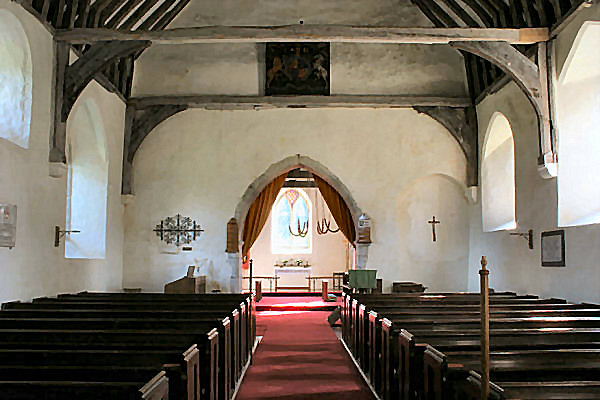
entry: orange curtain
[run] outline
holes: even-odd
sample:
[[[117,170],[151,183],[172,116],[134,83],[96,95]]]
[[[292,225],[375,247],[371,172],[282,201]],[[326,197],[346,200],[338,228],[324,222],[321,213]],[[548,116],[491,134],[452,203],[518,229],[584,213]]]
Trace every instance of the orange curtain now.
[[[277,197],[285,182],[287,173],[277,177],[261,192],[252,205],[249,210],[244,223],[242,256],[247,256],[250,249],[257,239],[264,226],[267,221],[273,205]]]
[[[332,214],[333,217],[338,226],[349,242],[354,246],[354,243],[356,236],[354,221],[352,220],[352,216],[345,202],[338,192],[331,186],[317,175],[312,175],[315,181]]]

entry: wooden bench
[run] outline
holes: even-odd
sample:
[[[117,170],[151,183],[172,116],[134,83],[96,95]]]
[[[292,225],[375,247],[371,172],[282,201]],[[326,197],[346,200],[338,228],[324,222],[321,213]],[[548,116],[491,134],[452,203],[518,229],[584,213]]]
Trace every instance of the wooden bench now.
[[[533,381],[499,382],[502,387],[491,381],[490,399],[497,400],[505,400],[529,399],[533,400],[560,399],[578,400],[589,399],[596,399],[600,398],[600,380],[588,381],[576,380],[572,381],[558,380],[556,381]],[[462,391],[458,394],[462,400],[479,400],[481,397],[481,376],[474,371],[470,371],[469,377],[467,379]]]
[[[497,383],[505,381],[517,381],[525,377],[527,381],[536,381],[538,390],[544,387],[543,382],[572,381],[591,381],[600,377],[600,349],[573,349],[568,351],[558,350],[525,350],[498,352],[492,352],[490,369],[491,377]],[[429,345],[424,354],[424,396],[428,399],[440,400],[456,396],[467,391],[470,385],[467,380],[470,370],[479,369],[480,363],[480,352],[455,352],[441,353]],[[589,393],[587,385],[585,391]]]
[[[26,346],[29,349],[53,349],[60,350],[64,349],[109,350],[154,350],[158,349],[182,353],[188,350],[189,343],[197,343],[199,361],[191,360],[189,366],[197,372],[203,394],[202,399],[218,400],[219,387],[226,389],[219,381],[218,365],[219,344],[217,331],[211,323],[204,334],[161,330],[157,331],[141,330],[106,330],[102,331],[80,330],[0,329],[0,349],[7,349]]]
[[[110,399],[131,400],[169,400],[168,381],[165,372],[161,371],[148,382],[86,382],[60,381],[12,381],[0,380],[0,393],[7,395],[6,399],[15,400],[48,400],[71,399],[102,400]]]
[[[219,295],[136,295],[120,294],[81,294],[37,299],[32,303],[10,303],[3,305],[0,320],[3,328],[0,332],[0,347],[18,346],[18,342],[28,347],[24,351],[56,349],[72,351],[84,348],[96,351],[121,351],[131,349],[137,351],[140,358],[145,352],[158,350],[179,351],[186,343],[199,342],[196,330],[207,324],[212,327],[221,325],[221,336],[224,343],[229,336],[224,328],[230,324],[228,317],[225,324],[220,324],[217,316],[231,312],[232,320],[241,313],[230,310],[239,306],[246,316],[254,310],[252,299],[241,295],[223,296],[226,304],[229,297],[231,304],[224,307]],[[197,376],[202,375],[201,370],[209,370],[208,379],[188,379],[187,382],[207,382],[211,384],[204,391],[202,398],[218,399],[218,387],[222,386],[223,398],[227,400],[237,381],[231,379],[225,383],[226,375],[235,376],[240,369],[234,363],[218,365],[219,359],[223,362],[228,358],[223,352],[219,358],[219,349],[226,349],[227,343],[218,346],[218,332],[214,332],[216,347],[211,348],[209,357],[203,357],[210,362],[195,365]],[[239,359],[249,356],[248,350],[249,332],[253,335],[255,325],[249,319],[240,324],[240,334],[232,336],[238,338],[238,345],[234,345],[234,353],[239,354]],[[164,340],[157,340],[151,335],[162,335]],[[66,367],[56,368],[57,374]],[[241,330],[247,333],[240,338]],[[224,372],[219,377],[218,369]],[[247,299],[237,305],[240,299]],[[14,338],[17,331],[19,339]],[[47,329],[29,329],[34,327]],[[47,370],[52,364],[46,364]],[[198,392],[192,398],[198,398]],[[183,339],[182,334],[189,336]],[[172,379],[174,385],[177,379]],[[91,306],[86,308],[81,305]]]
[[[147,311],[168,313],[173,311],[202,312],[210,314],[231,313],[231,334],[227,333],[227,342],[223,344],[231,355],[233,369],[231,382],[235,384],[240,376],[244,365],[247,361],[252,350],[251,343],[255,336],[255,323],[250,320],[247,314],[236,311],[231,312],[231,308],[236,307],[243,312],[249,308],[243,303],[234,302],[229,305],[219,303],[216,298],[221,295],[158,295],[159,300],[142,300],[137,293],[134,300],[120,299],[114,299],[109,296],[99,296],[94,300],[90,300],[85,296],[72,296],[56,298],[45,298],[35,299],[33,303],[7,303],[3,305],[4,310],[27,309],[70,310],[82,310],[86,309],[112,311]],[[166,300],[175,297],[180,298],[172,302]],[[248,327],[251,327],[249,335]],[[161,296],[168,299],[161,299]]]

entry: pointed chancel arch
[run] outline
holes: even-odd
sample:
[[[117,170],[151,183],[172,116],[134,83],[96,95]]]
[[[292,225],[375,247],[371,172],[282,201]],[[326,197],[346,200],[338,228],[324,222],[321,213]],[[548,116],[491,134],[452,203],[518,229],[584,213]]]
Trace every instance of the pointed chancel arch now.
[[[29,148],[32,101],[32,65],[29,41],[22,25],[18,18],[7,10],[0,10],[0,138],[8,140],[24,148]]]
[[[484,232],[513,229],[517,228],[516,217],[515,162],[513,133],[509,120],[502,114],[497,112],[491,118],[486,135],[482,153],[481,179],[482,183],[482,216],[483,228]]]
[[[241,291],[241,276],[240,272],[242,265],[243,247],[243,235],[246,219],[251,208],[259,196],[271,198],[270,207],[277,198],[272,192],[278,194],[284,182],[285,177],[289,171],[298,168],[304,168],[320,178],[339,195],[337,203],[344,203],[350,213],[352,221],[348,223],[355,229],[348,228],[354,233],[354,238],[348,241],[355,243],[358,230],[358,220],[362,213],[348,188],[344,185],[338,177],[322,164],[308,157],[298,154],[286,158],[273,164],[262,174],[258,177],[248,186],[236,208],[233,220],[239,222],[235,224],[238,232],[233,233],[237,238],[228,237],[228,244],[229,262],[232,270],[231,281],[231,292],[237,292]],[[369,245],[357,246],[357,258],[363,257],[365,261]],[[237,243],[237,248],[230,248],[229,242]],[[269,192],[267,196],[264,192]]]
[[[600,22],[586,22],[579,31],[559,78],[556,94],[559,141],[558,197],[558,226],[570,226],[600,223],[600,186],[597,181],[600,170]]]
[[[67,152],[69,169],[67,195],[66,225],[68,230],[78,230],[82,232],[68,236],[65,242],[65,257],[72,258],[105,259],[106,244],[108,181],[108,174],[109,160],[107,152],[105,133],[100,113],[96,104],[93,100],[88,100],[76,106],[67,126]]]

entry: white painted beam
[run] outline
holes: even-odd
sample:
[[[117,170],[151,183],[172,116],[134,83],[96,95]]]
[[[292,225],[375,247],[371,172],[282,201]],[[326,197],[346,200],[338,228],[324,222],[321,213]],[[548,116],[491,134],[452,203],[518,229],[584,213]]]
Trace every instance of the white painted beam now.
[[[100,28],[79,28],[57,31],[55,36],[56,40],[65,41],[75,44],[92,43],[96,41],[119,40],[149,40],[155,43],[175,44],[229,42],[235,43],[278,42],[339,42],[362,43],[400,43],[445,44],[454,41],[500,41],[515,44],[528,44],[546,41],[549,39],[549,28],[502,29],[496,28],[414,28],[330,25],[288,25],[286,26],[244,27],[226,26],[214,26],[170,29],[159,31],[119,31]]]

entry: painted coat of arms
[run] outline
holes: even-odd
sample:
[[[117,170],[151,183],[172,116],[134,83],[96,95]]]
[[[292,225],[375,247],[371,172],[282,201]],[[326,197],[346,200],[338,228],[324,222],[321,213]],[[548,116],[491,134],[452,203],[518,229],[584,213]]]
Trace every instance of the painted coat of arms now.
[[[330,47],[329,43],[266,43],[266,64],[265,95],[330,95]]]

